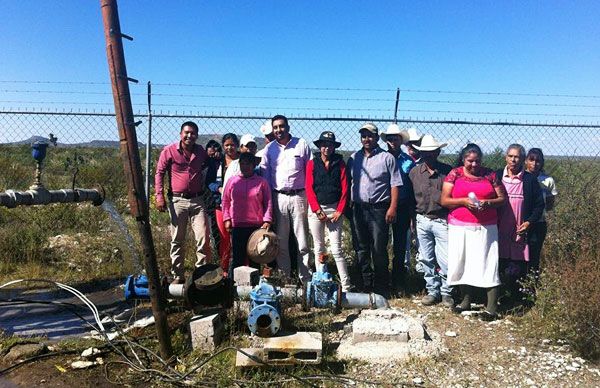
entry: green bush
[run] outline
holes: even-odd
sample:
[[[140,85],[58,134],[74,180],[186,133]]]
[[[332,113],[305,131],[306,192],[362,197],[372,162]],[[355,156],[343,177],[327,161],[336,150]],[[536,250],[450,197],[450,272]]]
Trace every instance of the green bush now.
[[[549,231],[544,248],[544,257],[542,263],[543,272],[536,288],[536,300],[534,306],[524,320],[529,333],[536,336],[565,340],[583,356],[592,359],[600,359],[600,288],[600,259],[598,235],[598,219],[600,219],[600,164],[597,160],[579,161],[564,160],[559,162],[553,161],[552,174],[557,182],[559,193],[555,210],[549,213],[548,221]]]

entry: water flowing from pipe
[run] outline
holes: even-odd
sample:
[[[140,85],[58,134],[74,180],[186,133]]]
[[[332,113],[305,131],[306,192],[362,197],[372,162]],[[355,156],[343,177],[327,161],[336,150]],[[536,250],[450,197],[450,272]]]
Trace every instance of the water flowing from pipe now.
[[[132,262],[134,269],[134,273],[143,273],[143,267],[139,256],[136,247],[135,242],[123,218],[116,208],[114,204],[110,200],[106,200],[101,205],[102,209],[106,212],[115,223],[120,231],[123,235],[132,258]]]

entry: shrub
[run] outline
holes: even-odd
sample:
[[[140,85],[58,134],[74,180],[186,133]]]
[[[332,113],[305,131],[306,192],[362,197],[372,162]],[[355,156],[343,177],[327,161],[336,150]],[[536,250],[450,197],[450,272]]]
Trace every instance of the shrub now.
[[[600,259],[598,235],[598,220],[600,216],[600,163],[595,160],[582,161],[563,161],[554,164],[552,174],[557,182],[560,191],[555,211],[549,213],[548,223],[549,231],[545,244],[542,265],[543,271],[536,289],[536,302],[529,314],[524,317],[526,325],[532,335],[565,340],[583,356],[592,359],[600,359],[600,288]]]

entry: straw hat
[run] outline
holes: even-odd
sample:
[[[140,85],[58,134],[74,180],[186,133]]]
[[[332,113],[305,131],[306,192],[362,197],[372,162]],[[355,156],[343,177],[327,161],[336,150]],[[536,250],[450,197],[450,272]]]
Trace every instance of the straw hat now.
[[[420,151],[434,151],[444,147],[447,146],[447,143],[439,143],[434,139],[432,135],[428,134],[427,134],[422,137],[419,145],[413,145],[414,148]]]
[[[250,260],[259,264],[266,264],[272,262],[276,257],[279,252],[279,239],[276,234],[266,229],[260,228],[253,232],[250,236],[247,246],[247,254]]]
[[[422,135],[418,135],[416,128],[408,128],[407,131],[409,135],[409,140],[407,141],[413,143],[417,143],[422,140]]]
[[[405,130],[403,130],[396,124],[390,124],[387,128],[386,132],[381,132],[381,137],[383,141],[387,141],[386,139],[387,135],[399,135],[401,138],[402,145],[408,142],[410,137],[409,133]]]

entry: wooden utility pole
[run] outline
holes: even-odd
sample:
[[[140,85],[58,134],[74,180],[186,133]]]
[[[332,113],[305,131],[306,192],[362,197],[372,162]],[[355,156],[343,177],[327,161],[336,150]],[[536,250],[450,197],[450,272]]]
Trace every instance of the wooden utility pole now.
[[[128,187],[128,199],[131,213],[136,219],[143,249],[144,262],[149,284],[149,291],[156,330],[160,346],[160,353],[163,358],[168,359],[172,356],[172,348],[168,329],[167,316],[165,311],[166,299],[160,284],[160,280],[156,257],[149,220],[148,200],[146,196],[136,132],[133,111],[128,83],[130,81],[137,82],[127,76],[122,38],[133,39],[121,32],[116,0],[101,0],[101,6],[106,44],[108,62],[120,143],[120,149]]]

